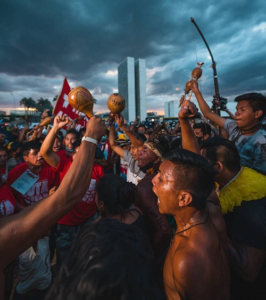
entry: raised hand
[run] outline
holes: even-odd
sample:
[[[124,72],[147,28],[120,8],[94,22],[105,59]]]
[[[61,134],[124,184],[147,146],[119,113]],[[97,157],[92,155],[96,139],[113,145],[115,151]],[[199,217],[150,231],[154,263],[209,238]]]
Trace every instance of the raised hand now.
[[[181,106],[181,108],[178,114],[179,118],[183,119],[192,118],[197,114],[198,110],[195,104],[188,100],[184,100]]]
[[[124,119],[122,115],[118,114],[120,115],[115,115],[115,121],[117,124],[119,128],[120,126],[120,128],[124,126],[125,122],[124,124]]]
[[[69,118],[63,115],[55,117],[54,122],[54,126],[56,129],[60,129],[67,125],[69,122]]]
[[[198,83],[197,81],[193,80],[191,80],[191,84],[190,85],[191,91],[195,94],[199,92]]]
[[[101,140],[100,139],[106,132],[107,127],[102,119],[96,116],[94,116],[90,118],[86,125],[86,131],[85,136],[93,138],[97,140]]]
[[[40,125],[35,125],[37,126],[34,126],[33,130],[33,134],[37,135],[40,131],[41,129]]]

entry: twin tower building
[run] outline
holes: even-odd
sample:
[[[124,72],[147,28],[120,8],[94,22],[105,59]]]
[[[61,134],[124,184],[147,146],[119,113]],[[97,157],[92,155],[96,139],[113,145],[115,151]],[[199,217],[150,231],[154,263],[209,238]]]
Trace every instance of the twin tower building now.
[[[147,116],[146,91],[146,63],[144,59],[135,59],[131,57],[127,57],[118,67],[118,92],[125,97],[126,104],[125,108],[122,113],[123,117],[129,122],[134,121],[138,115],[140,121],[144,121]]]

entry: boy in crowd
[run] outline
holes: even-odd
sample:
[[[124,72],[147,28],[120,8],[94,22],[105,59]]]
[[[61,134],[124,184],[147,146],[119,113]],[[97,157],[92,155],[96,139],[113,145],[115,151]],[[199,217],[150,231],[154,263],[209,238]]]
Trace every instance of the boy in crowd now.
[[[251,168],[263,174],[266,174],[266,131],[262,128],[261,123],[266,114],[266,97],[261,94],[255,93],[250,93],[238,96],[234,101],[237,102],[236,111],[234,120],[229,119],[225,119],[213,113],[205,101],[198,88],[198,83],[192,80],[191,83],[191,89],[195,94],[201,110],[205,117],[227,131],[230,140],[234,142],[239,152],[241,161],[241,165]]]

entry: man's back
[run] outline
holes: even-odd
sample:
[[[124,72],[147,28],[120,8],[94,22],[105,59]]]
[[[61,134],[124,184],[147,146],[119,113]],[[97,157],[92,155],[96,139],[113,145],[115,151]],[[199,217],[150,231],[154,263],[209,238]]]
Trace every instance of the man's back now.
[[[209,202],[206,214],[206,223],[204,222],[188,229],[183,233],[175,235],[167,256],[164,267],[164,275],[165,289],[168,299],[178,299],[178,294],[181,299],[200,299],[202,300],[229,299],[229,283],[230,279],[229,270],[226,239],[225,226],[220,210],[213,204]]]

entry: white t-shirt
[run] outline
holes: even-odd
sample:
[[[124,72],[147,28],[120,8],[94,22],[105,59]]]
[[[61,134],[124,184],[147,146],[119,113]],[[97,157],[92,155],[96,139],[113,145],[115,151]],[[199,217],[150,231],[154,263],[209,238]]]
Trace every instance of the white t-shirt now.
[[[37,254],[34,250],[32,246],[19,256],[20,280],[16,288],[17,292],[20,294],[24,294],[34,289],[43,290],[49,287],[51,283],[50,257],[49,243],[49,239],[50,238],[46,237],[39,240],[37,244]]]
[[[146,174],[141,171],[137,164],[137,161],[133,159],[132,155],[131,155],[130,151],[126,150],[124,150],[124,161],[127,161],[128,163],[127,176],[127,182],[131,182],[136,185],[137,185],[140,180],[144,178],[145,175]]]

